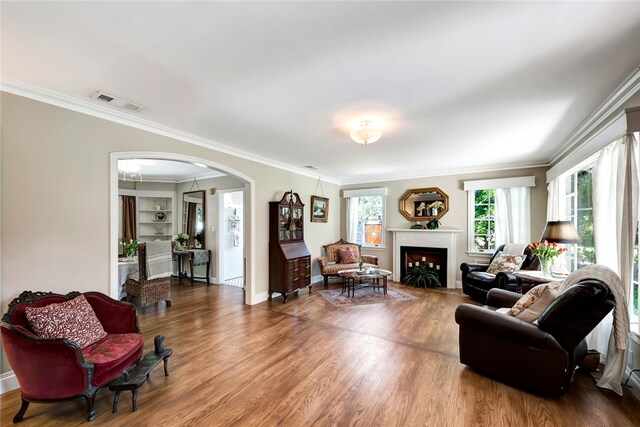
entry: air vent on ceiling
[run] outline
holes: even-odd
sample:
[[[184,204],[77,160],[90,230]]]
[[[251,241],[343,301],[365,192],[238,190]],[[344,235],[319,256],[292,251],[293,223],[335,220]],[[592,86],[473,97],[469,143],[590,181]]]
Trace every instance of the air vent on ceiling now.
[[[113,96],[106,94],[101,91],[97,91],[91,98],[107,103],[112,106],[125,109],[131,111],[138,112],[144,109],[144,106]]]

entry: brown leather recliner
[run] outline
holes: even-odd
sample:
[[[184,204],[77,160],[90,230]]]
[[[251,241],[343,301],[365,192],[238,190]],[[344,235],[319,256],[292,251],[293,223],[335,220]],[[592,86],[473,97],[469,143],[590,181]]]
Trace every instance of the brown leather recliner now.
[[[517,286],[517,277],[511,273],[502,272],[495,275],[486,273],[486,271],[497,254],[503,250],[505,245],[501,245],[496,250],[487,264],[473,264],[463,263],[459,266],[462,272],[462,284],[463,292],[475,300],[484,304],[486,300],[487,294],[493,288],[505,289],[511,291],[515,291]],[[523,270],[540,270],[540,263],[538,257],[532,254],[531,250],[528,246],[523,253],[527,256],[520,268]],[[525,292],[532,288],[536,283],[524,281],[522,284],[522,291]]]
[[[466,304],[459,305],[455,313],[455,319],[459,326],[459,340],[460,362],[482,373],[509,384],[540,394],[562,394],[566,392],[576,367],[586,353],[587,347],[584,339],[614,307],[614,298],[608,287],[598,280],[583,280],[567,289],[550,304],[535,324],[493,311],[497,307],[510,307],[523,295],[499,289],[492,289],[487,296],[487,306],[482,307]]]

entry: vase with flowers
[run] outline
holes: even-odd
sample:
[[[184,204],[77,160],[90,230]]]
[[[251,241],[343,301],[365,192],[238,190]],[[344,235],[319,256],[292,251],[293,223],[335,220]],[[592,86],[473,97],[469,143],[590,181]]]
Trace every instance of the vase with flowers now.
[[[544,239],[542,242],[535,241],[529,245],[529,247],[534,255],[538,256],[540,260],[543,274],[548,277],[551,276],[551,267],[555,258],[566,251],[566,248],[559,247],[556,242],[551,243]]]
[[[428,205],[428,207],[431,212],[431,216],[437,216],[439,211],[439,210],[444,208],[444,203],[441,201],[434,201]]]
[[[134,239],[133,239],[128,243],[124,242],[122,246],[123,248],[123,253],[127,258],[131,260],[136,254],[137,256],[138,246],[138,241]]]
[[[186,247],[189,237],[190,236],[185,233],[178,233],[176,236],[176,241],[180,247],[181,248],[186,248]]]

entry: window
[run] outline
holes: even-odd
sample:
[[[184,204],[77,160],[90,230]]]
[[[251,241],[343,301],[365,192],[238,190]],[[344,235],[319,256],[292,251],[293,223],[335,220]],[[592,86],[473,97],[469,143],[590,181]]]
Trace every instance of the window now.
[[[468,192],[468,250],[469,254],[478,253],[492,254],[497,246],[507,242],[518,243],[530,243],[530,193],[529,188],[535,186],[535,176],[529,176],[519,177],[469,181],[464,181],[464,190]]]
[[[376,247],[383,246],[383,232],[384,196],[364,196],[362,197],[355,197],[350,200],[357,205],[357,220],[356,237],[355,242],[364,246],[371,246]]]
[[[354,242],[360,244],[364,247],[384,247],[384,240],[385,236],[384,227],[386,189],[363,189],[361,190],[345,190],[343,194],[347,201],[347,241]]]
[[[492,252],[496,249],[495,238],[495,189],[483,189],[473,191],[473,225],[472,229],[473,235],[470,239],[473,245],[470,251],[485,252]]]
[[[567,176],[565,180],[566,187],[565,192],[566,220],[572,221],[582,242],[577,245],[568,245],[566,259],[568,271],[572,271],[585,266],[595,264],[595,249],[593,233],[592,177],[591,171],[594,165],[591,165]]]

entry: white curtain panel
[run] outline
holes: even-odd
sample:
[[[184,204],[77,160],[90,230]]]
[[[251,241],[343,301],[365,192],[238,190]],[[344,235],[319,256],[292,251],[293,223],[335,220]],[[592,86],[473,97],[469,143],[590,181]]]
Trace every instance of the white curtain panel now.
[[[346,225],[347,241],[354,243],[357,241],[358,210],[358,197],[350,197],[346,198],[346,202],[347,220]]]
[[[549,182],[548,187],[547,221],[558,221],[566,219],[566,206],[565,182],[565,177],[557,177]]]
[[[638,169],[638,145],[633,135],[625,135],[624,137],[601,150],[596,166],[593,171],[593,197],[594,235],[597,263],[609,267],[620,276],[628,302],[630,302],[632,282],[633,247],[638,215],[638,190],[639,186]],[[622,393],[621,382],[626,363],[626,349],[616,348],[612,325],[613,317],[611,312],[586,339],[590,348],[594,348],[607,357],[603,377],[598,381],[597,386],[610,389],[621,395]],[[623,306],[616,302],[618,308]],[[627,304],[623,305],[627,309]]]
[[[530,226],[530,187],[515,187],[511,188],[495,188],[496,206],[495,224],[496,228],[496,246],[506,243],[527,243],[531,242]]]

